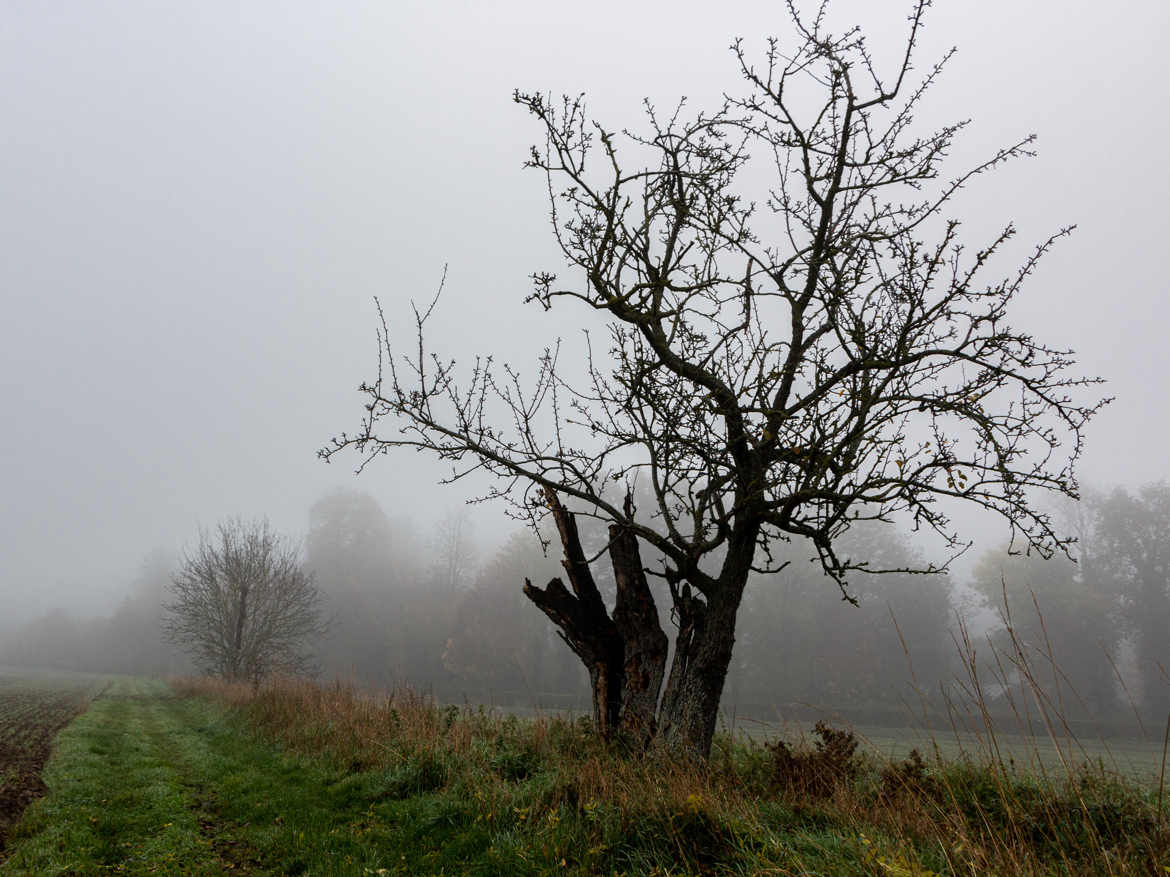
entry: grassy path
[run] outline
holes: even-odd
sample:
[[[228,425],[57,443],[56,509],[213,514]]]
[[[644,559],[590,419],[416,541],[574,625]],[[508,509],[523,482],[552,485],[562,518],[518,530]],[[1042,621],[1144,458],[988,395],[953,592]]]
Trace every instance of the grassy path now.
[[[13,833],[10,859],[0,866],[0,875],[131,874],[331,874],[516,873],[512,864],[495,861],[487,836],[467,846],[467,828],[474,818],[470,809],[449,812],[450,826],[436,823],[435,803],[424,796],[399,801],[387,796],[373,775],[340,770],[318,761],[289,756],[245,733],[218,708],[203,700],[174,697],[163,684],[130,679],[117,682],[57,738],[57,751],[44,774],[51,794],[30,809]],[[444,828],[460,830],[464,843],[444,846]],[[425,843],[407,824],[432,833]]]

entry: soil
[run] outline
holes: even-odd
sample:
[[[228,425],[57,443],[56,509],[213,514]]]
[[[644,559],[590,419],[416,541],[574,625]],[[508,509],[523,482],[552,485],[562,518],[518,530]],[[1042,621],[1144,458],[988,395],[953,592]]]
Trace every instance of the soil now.
[[[6,838],[9,830],[17,822],[25,808],[48,791],[40,773],[51,755],[53,740],[60,730],[88,706],[90,692],[56,687],[42,689],[22,687],[0,686],[0,862],[5,858]]]

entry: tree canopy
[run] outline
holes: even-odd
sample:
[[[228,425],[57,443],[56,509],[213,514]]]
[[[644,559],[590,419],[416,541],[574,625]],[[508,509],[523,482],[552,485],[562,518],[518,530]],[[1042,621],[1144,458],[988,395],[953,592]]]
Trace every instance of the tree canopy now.
[[[793,38],[769,41],[758,58],[739,40],[732,47],[744,88],[714,108],[692,112],[684,100],[666,112],[648,103],[643,131],[617,131],[589,117],[583,98],[515,92],[542,135],[527,163],[547,180],[553,233],[569,273],[536,271],[531,301],[545,308],[572,305],[605,318],[607,339],[589,337],[583,382],[560,361],[560,345],[551,342],[529,379],[487,354],[466,368],[430,353],[425,328],[439,301],[415,308],[413,337],[393,340],[383,318],[379,376],[362,386],[367,414],[357,434],[340,434],[322,455],[353,447],[369,460],[399,446],[426,450],[454,464],[453,479],[478,470],[497,476],[490,495],[506,499],[535,525],[551,511],[562,536],[572,593],[558,581],[526,592],[561,628],[592,673],[598,721],[662,729],[666,738],[702,754],[708,751],[743,592],[751,573],[782,569],[789,540],[807,544],[842,590],[850,572],[886,570],[869,556],[841,554],[838,540],[858,521],[908,519],[961,547],[944,505],[952,499],[996,511],[1025,544],[1047,556],[1065,543],[1035,492],[1076,493],[1074,470],[1085,425],[1102,403],[1070,354],[1011,326],[1008,310],[1039,261],[1071,227],[1048,235],[1007,275],[987,276],[1016,229],[1009,223],[989,240],[966,247],[950,210],[955,194],[979,175],[1031,152],[1031,135],[996,151],[975,166],[948,172],[944,163],[966,121],[920,133],[913,117],[950,55],[917,74],[912,64],[928,2],[913,4],[904,53],[887,73],[879,70],[860,31],[829,32],[826,4],[809,20],[790,4]],[[609,521],[617,592],[612,618],[593,585],[572,519],[577,512]],[[658,717],[653,714],[666,657],[645,572],[665,578],[679,633]],[[656,569],[643,568],[640,543],[663,559]],[[651,503],[630,502],[638,486],[648,484]],[[888,569],[938,571],[943,563]]]
[[[257,682],[274,673],[302,673],[311,667],[311,641],[324,630],[320,614],[320,596],[310,575],[302,568],[299,549],[273,531],[267,521],[226,520],[212,533],[202,533],[197,546],[186,554],[172,579],[171,600],[167,606],[166,628],[172,639],[184,647],[201,670],[234,681]]]

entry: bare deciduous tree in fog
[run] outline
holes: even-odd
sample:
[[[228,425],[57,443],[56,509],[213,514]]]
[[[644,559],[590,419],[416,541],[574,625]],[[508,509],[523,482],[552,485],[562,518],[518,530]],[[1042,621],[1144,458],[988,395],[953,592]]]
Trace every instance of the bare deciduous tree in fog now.
[[[598,725],[708,754],[735,637],[737,615],[749,575],[782,567],[779,543],[805,540],[846,596],[849,573],[880,568],[834,549],[854,521],[908,518],[961,546],[940,499],[964,500],[1000,514],[1025,544],[1047,555],[1064,543],[1032,492],[1076,493],[1073,469],[1086,423],[1100,405],[1088,379],[1071,374],[1073,357],[1009,326],[1008,307],[1040,259],[1069,228],[1042,242],[1004,279],[983,280],[989,262],[1016,233],[1010,224],[986,242],[967,248],[946,209],[956,193],[976,176],[1029,152],[1030,136],[948,179],[941,168],[964,121],[922,135],[913,131],[913,115],[950,55],[911,82],[911,65],[927,1],[914,5],[905,50],[889,75],[880,74],[859,31],[827,33],[824,6],[809,23],[790,5],[796,38],[771,42],[757,65],[739,42],[732,46],[747,88],[712,111],[689,115],[684,103],[664,115],[648,104],[645,133],[616,132],[587,117],[582,99],[515,94],[543,131],[544,143],[533,148],[528,165],[547,175],[554,233],[572,278],[537,272],[532,300],[548,309],[567,302],[608,320],[608,341],[590,336],[584,379],[549,346],[531,383],[485,356],[461,376],[454,362],[430,354],[423,331],[435,305],[415,310],[417,337],[392,345],[383,321],[379,378],[364,387],[367,415],[359,433],[335,437],[324,457],[352,446],[371,459],[397,446],[429,450],[455,466],[454,476],[481,469],[499,476],[492,495],[507,498],[534,522],[552,511],[563,542],[570,590],[558,579],[524,591],[554,622],[590,671]],[[609,520],[617,596],[611,613],[593,580],[572,512]],[[646,573],[665,577],[678,630],[672,666],[647,580]],[[650,482],[654,499],[647,509],[628,501],[635,484]],[[659,570],[643,569],[640,542],[666,559]]]
[[[311,639],[323,631],[319,594],[310,575],[303,570],[297,548],[272,531],[267,521],[232,520],[219,524],[214,533],[202,533],[197,548],[187,553],[172,581],[172,601],[167,606],[166,629],[172,639],[186,648],[202,671],[233,681],[256,682],[275,672],[300,673],[310,668],[308,647]]]

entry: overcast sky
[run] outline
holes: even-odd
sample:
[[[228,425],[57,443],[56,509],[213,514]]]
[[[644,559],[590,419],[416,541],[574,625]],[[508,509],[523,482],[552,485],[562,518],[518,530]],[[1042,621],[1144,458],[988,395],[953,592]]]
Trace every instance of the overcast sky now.
[[[435,331],[448,349],[494,351],[519,365],[575,324],[573,313],[550,317],[523,302],[532,270],[554,268],[542,178],[520,167],[538,131],[510,99],[513,88],[588,94],[591,112],[612,125],[634,124],[644,95],[666,103],[686,93],[698,106],[739,85],[729,43],[738,35],[758,50],[767,34],[791,34],[776,2],[687,3],[353,2],[188,3],[6,0],[0,32],[0,462],[0,628],[58,603],[93,611],[121,593],[143,556],[156,547],[177,547],[225,515],[266,515],[287,533],[304,533],[310,503],[333,486],[356,486],[423,528],[463,496],[431,487],[443,469],[410,452],[383,460],[355,481],[349,459],[325,466],[314,455],[332,434],[357,426],[362,406],[356,387],[376,366],[373,296],[380,296],[392,322],[407,315],[409,298],[429,296],[447,262],[450,282]],[[1020,303],[1017,320],[1048,342],[1078,349],[1084,372],[1106,375],[1117,401],[1093,424],[1081,473],[1085,483],[1133,485],[1170,476],[1166,410],[1170,315],[1165,278],[1169,78],[1162,42],[1170,27],[1170,3],[1048,0],[939,0],[929,16],[920,67],[954,43],[961,49],[929,104],[926,121],[973,118],[955,159],[978,159],[1034,130],[1041,156],[980,181],[957,206],[975,232],[1014,218],[1026,244],[1074,221],[1080,230],[1038,270]],[[894,62],[909,3],[839,0],[832,19],[866,26],[888,65]],[[479,511],[481,538],[502,531],[493,511]]]

